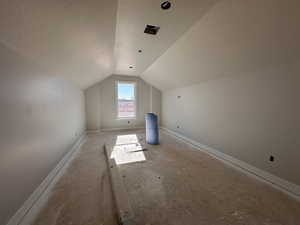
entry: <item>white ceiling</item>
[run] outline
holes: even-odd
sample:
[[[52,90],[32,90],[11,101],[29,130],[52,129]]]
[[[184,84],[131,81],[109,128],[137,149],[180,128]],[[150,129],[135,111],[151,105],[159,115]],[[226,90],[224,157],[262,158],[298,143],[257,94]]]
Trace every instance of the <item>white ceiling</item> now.
[[[160,57],[149,67],[142,74],[142,78],[155,86],[161,90],[165,90],[180,87],[218,78],[223,76],[240,75],[251,75],[251,72],[256,72],[275,65],[289,63],[300,59],[300,0],[294,0],[223,0],[214,5],[210,10]]]
[[[203,16],[218,0],[171,0],[172,6],[169,10],[162,10],[160,4],[164,1],[160,0],[119,0],[116,31],[115,58],[116,66],[114,72],[115,74],[128,75],[139,75],[146,69],[173,44],[189,27]],[[147,24],[159,26],[160,30],[156,36],[143,33]],[[142,53],[137,52],[141,49]],[[133,65],[132,69],[128,68]]]
[[[30,0],[23,1],[15,0],[0,0],[0,43],[4,44],[22,55],[31,59],[44,66],[55,75],[63,76],[75,82],[80,87],[84,89],[112,74],[131,75],[141,76],[145,80],[162,90],[188,85],[216,78],[222,76],[258,70],[263,67],[271,66],[275,64],[288,62],[300,57],[300,16],[299,12],[300,0],[171,0],[172,8],[165,11],[160,8],[161,0]],[[162,27],[156,36],[148,35],[143,33],[146,24],[156,25]],[[141,49],[142,53],[137,52]]]
[[[113,71],[113,54],[115,35],[115,31],[117,8],[117,0],[26,0],[22,1],[18,0],[0,0],[0,43],[4,44],[18,52],[18,54],[28,57],[49,69],[51,73],[59,76],[63,76],[75,82],[80,88],[85,88],[110,75]]]

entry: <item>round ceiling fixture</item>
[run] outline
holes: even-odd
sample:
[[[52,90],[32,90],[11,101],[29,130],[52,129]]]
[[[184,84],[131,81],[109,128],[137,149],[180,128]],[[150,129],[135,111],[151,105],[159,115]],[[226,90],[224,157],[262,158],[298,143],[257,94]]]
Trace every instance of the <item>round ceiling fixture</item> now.
[[[170,8],[171,6],[171,2],[167,1],[163,1],[165,2],[161,3],[161,8],[164,10],[166,10]]]

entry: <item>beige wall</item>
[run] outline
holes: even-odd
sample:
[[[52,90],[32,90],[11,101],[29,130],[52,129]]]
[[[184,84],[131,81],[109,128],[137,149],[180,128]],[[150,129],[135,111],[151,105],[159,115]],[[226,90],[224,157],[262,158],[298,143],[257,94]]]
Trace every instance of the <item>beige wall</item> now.
[[[8,220],[31,194],[66,153],[84,130],[85,125],[84,114],[84,99],[83,92],[65,80],[44,73],[33,64],[26,59],[15,52],[0,44],[0,130],[0,178],[1,182],[0,189],[0,224],[5,224]]]
[[[144,127],[144,117],[145,113],[150,112],[156,113],[160,118],[161,98],[161,94],[159,90],[151,86],[138,77],[132,76],[124,76],[112,75],[101,82],[89,88],[85,92],[86,101],[87,123],[87,129],[89,130],[121,128],[125,128]],[[115,84],[117,80],[124,81],[132,81],[136,82],[137,104],[137,115],[136,119],[129,120],[117,119],[116,94]]]
[[[300,81],[299,77],[300,71],[300,61],[293,63],[263,69],[259,71],[226,77],[164,92],[162,96],[162,123],[165,127],[182,134],[196,141],[214,148],[259,168],[272,173],[280,177],[300,185],[300,169],[299,116]],[[275,156],[275,162],[269,162],[269,155]]]

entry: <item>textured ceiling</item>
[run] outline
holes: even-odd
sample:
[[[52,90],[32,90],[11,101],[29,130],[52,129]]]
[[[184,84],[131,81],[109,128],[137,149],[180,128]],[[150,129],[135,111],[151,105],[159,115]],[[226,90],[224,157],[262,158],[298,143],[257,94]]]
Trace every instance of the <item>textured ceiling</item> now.
[[[28,57],[47,68],[52,74],[65,77],[75,82],[80,87],[84,89],[112,74],[129,75],[136,75],[162,90],[174,88],[214,79],[223,76],[250,72],[276,64],[288,62],[300,57],[300,15],[298,11],[300,4],[299,0],[178,0],[171,0],[172,8],[165,11],[160,8],[161,0],[28,0],[24,1],[14,0],[0,0],[0,43],[6,45],[24,57]],[[148,35],[143,33],[146,24],[156,25],[162,27],[156,36]]]

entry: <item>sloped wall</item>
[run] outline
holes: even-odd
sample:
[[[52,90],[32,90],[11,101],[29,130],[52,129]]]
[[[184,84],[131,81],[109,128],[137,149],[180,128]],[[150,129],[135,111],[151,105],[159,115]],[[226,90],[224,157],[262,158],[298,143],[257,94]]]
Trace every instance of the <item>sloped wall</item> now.
[[[211,147],[296,184],[300,185],[300,166],[299,162],[300,154],[299,136],[300,132],[299,122],[300,72],[300,63],[298,62],[266,68],[256,72],[246,73],[222,78],[164,92],[162,96],[162,125],[172,130],[182,134],[196,141]],[[269,161],[270,154],[276,158],[274,162]]]
[[[264,170],[297,184],[300,184],[299,168],[300,144],[299,102],[300,46],[299,12],[300,1],[290,0],[250,0],[222,0],[215,3],[204,15],[148,68],[140,75],[144,80],[162,90],[162,124],[168,128],[203,144],[207,145]],[[269,161],[270,154],[276,158],[274,162]]]
[[[85,90],[87,119],[87,130],[113,129],[124,128],[139,128],[145,126],[144,121],[144,117],[145,113],[152,112],[156,113],[160,118],[161,102],[161,92],[156,88],[151,86],[138,77],[132,76],[128,76],[112,75],[99,83]],[[117,119],[116,93],[116,89],[115,85],[118,80],[123,81],[132,81],[136,82],[137,100],[137,115],[135,119]]]
[[[6,224],[9,219],[37,187],[67,152],[84,130],[85,125],[84,106],[84,97],[83,92],[72,84],[64,80],[44,72],[31,62],[14,51],[0,44],[0,156],[0,224]]]
[[[244,74],[245,72],[260,71],[265,68],[282,64],[288,64],[300,58],[300,31],[299,26],[300,16],[299,11],[300,5],[300,1],[294,0],[250,0],[222,0],[217,2],[214,6],[183,35],[149,67],[142,73],[141,77],[147,82],[162,90],[172,89],[233,75]]]

